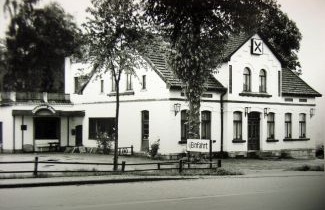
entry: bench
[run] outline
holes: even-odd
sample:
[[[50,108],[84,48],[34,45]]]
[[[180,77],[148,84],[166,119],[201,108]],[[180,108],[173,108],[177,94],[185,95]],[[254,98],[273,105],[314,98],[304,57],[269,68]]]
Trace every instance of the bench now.
[[[37,151],[43,152],[47,151],[48,152],[55,151],[59,151],[60,147],[60,143],[57,141],[52,141],[38,140],[40,141],[35,141],[35,146],[37,149]]]

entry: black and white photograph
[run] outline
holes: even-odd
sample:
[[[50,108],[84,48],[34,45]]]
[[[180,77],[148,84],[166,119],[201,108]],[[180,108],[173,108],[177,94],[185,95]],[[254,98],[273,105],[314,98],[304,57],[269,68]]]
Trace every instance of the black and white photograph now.
[[[325,40],[325,0],[26,0],[0,0],[0,210],[104,210],[144,210],[148,209],[195,210],[199,209],[216,210],[320,210],[325,209],[324,145],[325,141]]]

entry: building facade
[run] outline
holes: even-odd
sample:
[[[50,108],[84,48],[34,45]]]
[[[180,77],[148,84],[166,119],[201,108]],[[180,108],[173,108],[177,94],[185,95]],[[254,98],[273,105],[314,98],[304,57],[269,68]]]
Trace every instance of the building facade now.
[[[231,40],[224,57],[224,62],[218,70],[205,82],[206,90],[201,99],[201,138],[215,140],[212,147],[214,152],[227,152],[231,156],[266,155],[289,155],[295,157],[314,157],[315,144],[313,118],[316,104],[314,98],[322,95],[313,89],[291,70],[282,68],[281,60],[266,42],[257,34],[249,36],[243,34]],[[67,57],[65,68],[65,94],[43,93],[1,93],[0,122],[2,147],[3,151],[37,151],[51,142],[57,142],[60,147],[74,146],[97,147],[96,136],[101,132],[112,133],[115,121],[115,86],[109,73],[99,74],[91,71],[91,66],[85,64],[73,63]],[[148,63],[148,68],[137,69],[136,75],[127,73],[123,74],[120,84],[120,91],[119,146],[129,147],[133,145],[135,152],[145,152],[153,141],[161,140],[159,152],[163,155],[177,154],[186,152],[188,103],[182,91],[182,84],[167,66],[163,54],[156,49],[144,56]]]

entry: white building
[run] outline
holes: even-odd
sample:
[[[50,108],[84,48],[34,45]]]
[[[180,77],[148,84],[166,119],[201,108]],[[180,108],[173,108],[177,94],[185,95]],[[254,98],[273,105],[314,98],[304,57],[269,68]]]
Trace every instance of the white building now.
[[[213,147],[213,152],[225,151],[231,156],[246,156],[251,153],[259,155],[275,155],[279,156],[283,154],[299,157],[303,156],[308,157],[314,156],[315,144],[313,118],[315,107],[315,97],[322,96],[290,70],[282,68],[281,61],[268,45],[259,35],[249,36],[242,35],[232,39],[227,49],[224,62],[216,74],[210,76],[206,84],[207,90],[202,97],[201,108],[201,138],[215,140]],[[27,149],[36,151],[50,142],[58,142],[60,147],[73,146],[97,147],[96,134],[100,131],[112,131],[115,115],[115,88],[109,73],[100,76],[95,72],[89,72],[88,77],[81,76],[79,69],[91,69],[85,65],[72,63],[66,58],[65,85],[65,94],[35,93],[2,93],[0,104],[0,135],[3,151],[23,151]],[[184,153],[186,149],[187,130],[186,121],[186,111],[189,105],[181,91],[181,83],[167,66],[163,56],[160,52],[156,51],[148,54],[149,69],[139,69],[135,75],[124,74],[120,86],[119,146],[134,146],[134,152],[146,151],[151,142],[160,139],[160,154],[165,155]],[[180,112],[175,111],[175,107],[180,105]]]

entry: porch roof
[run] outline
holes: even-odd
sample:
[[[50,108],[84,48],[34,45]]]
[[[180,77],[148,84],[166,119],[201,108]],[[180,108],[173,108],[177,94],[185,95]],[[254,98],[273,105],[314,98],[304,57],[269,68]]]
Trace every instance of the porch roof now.
[[[44,115],[46,116],[67,117],[84,117],[85,115],[85,111],[70,111],[60,110],[56,110],[55,113],[51,113],[48,115]],[[31,110],[12,110],[12,116],[43,116],[36,113],[35,113]]]

